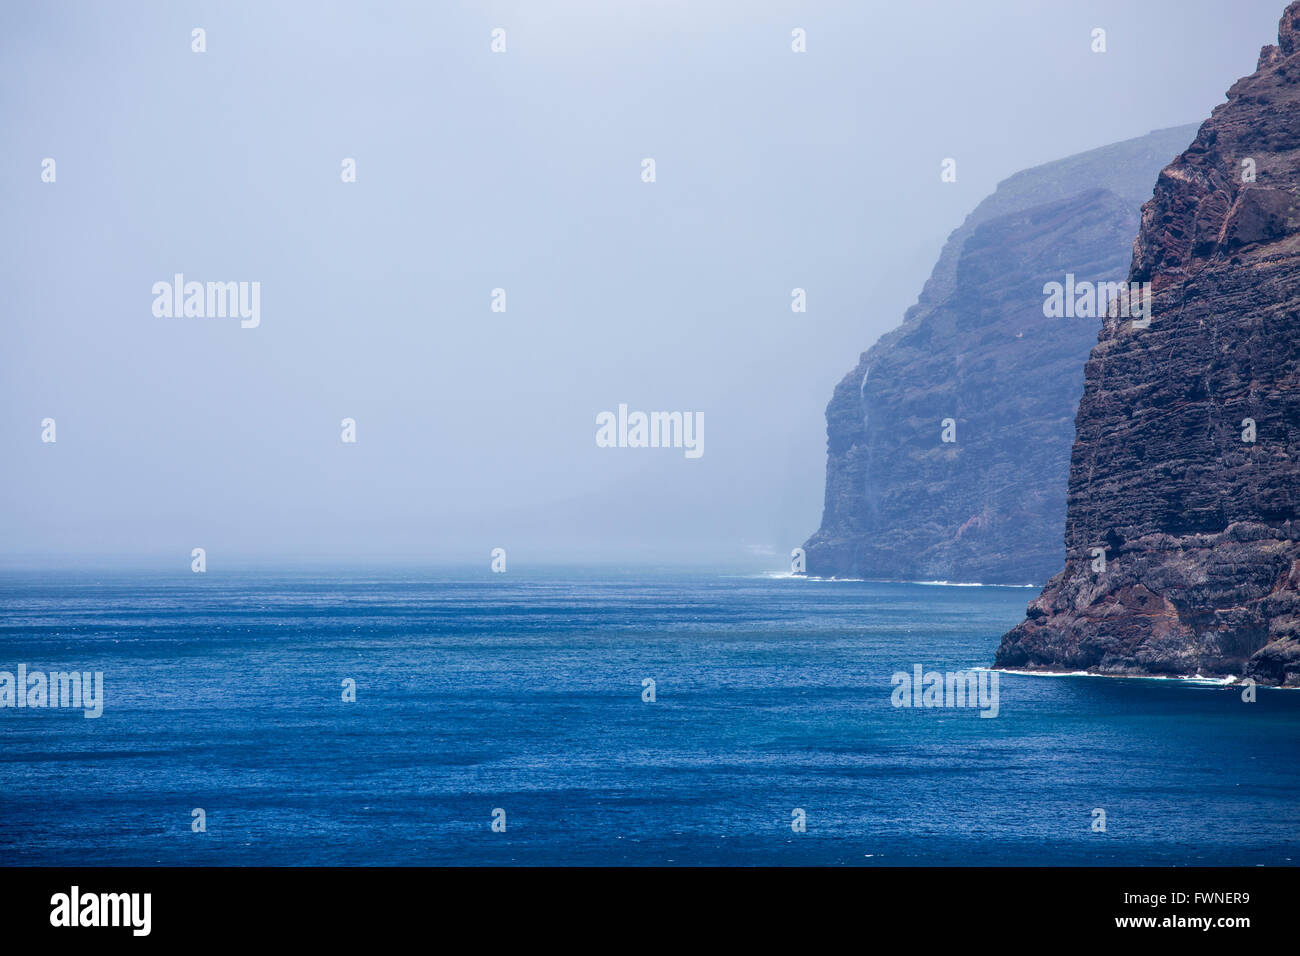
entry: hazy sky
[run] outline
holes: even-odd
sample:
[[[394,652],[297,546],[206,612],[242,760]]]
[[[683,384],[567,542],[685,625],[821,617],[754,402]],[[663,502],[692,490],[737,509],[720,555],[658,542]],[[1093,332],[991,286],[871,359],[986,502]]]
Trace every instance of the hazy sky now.
[[[915,299],[945,237],[1001,179],[1028,166],[1206,116],[1275,36],[1283,0],[1062,2],[693,2],[658,0],[380,3],[86,3],[0,6],[0,197],[4,302],[0,357],[0,560],[134,558],[188,564],[191,547],[206,547],[210,569],[258,558],[487,562],[491,547],[506,547],[511,561],[762,561],[777,567],[820,523],[825,461],[824,409],[835,383]],[[180,272],[189,280],[260,282],[260,327],[243,329],[237,319],[155,318],[151,286]],[[633,410],[703,412],[705,452],[595,447],[595,415],[623,403]],[[939,182],[944,157],[957,159],[958,182]],[[1107,29],[1107,53],[1090,52],[1092,28]],[[807,313],[791,313],[792,288],[807,289]],[[357,420],[357,443],[340,441],[342,418]],[[807,53],[791,52],[793,28],[807,30]],[[206,29],[206,53],[191,52],[193,27]],[[506,312],[490,311],[492,289],[506,289]],[[341,162],[356,159],[357,182],[341,182]],[[56,443],[41,442],[44,418],[56,419]],[[641,182],[644,157],[655,159],[657,182]],[[56,160],[56,182],[41,182],[44,158]],[[505,29],[506,53],[489,49],[496,27]]]

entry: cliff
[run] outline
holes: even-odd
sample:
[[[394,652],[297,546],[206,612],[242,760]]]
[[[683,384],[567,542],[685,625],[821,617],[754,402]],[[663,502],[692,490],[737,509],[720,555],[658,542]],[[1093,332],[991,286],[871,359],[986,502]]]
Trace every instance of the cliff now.
[[[1300,2],[1283,14],[1277,46],[1264,47],[1255,73],[1237,82],[1181,155],[1160,174],[1152,199],[1143,206],[1129,278],[1152,284],[1151,323],[1145,329],[1121,317],[1107,318],[1087,362],[1069,471],[1065,566],[1027,608],[1027,619],[1002,639],[995,665],[1006,668],[1081,669],[1110,674],[1247,675],[1263,683],[1300,685],[1300,315],[1300,20]]]
[[[1018,173],[1001,183],[949,238],[926,285],[900,327],[881,338],[840,382],[827,408],[828,461],[822,526],[805,545],[809,575],[898,580],[940,579],[1024,584],[1045,582],[1060,566],[1074,413],[1083,387],[1083,366],[1101,324],[1100,316],[1045,319],[1043,285],[1073,273],[1080,281],[1122,281],[1129,265],[1140,205],[1149,195],[1158,172],[1194,135],[1194,126],[1157,132]],[[953,419],[955,441],[943,441],[943,420]]]

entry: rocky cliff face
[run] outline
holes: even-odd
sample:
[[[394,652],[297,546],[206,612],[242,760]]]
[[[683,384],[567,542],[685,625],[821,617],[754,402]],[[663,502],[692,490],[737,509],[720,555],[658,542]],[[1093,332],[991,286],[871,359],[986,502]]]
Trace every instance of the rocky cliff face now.
[[[1087,364],[1070,466],[1065,566],[1029,606],[1026,620],[1003,638],[995,664],[1010,668],[1083,669],[1112,674],[1246,674],[1264,683],[1300,685],[1300,208],[1300,2],[1283,14],[1278,45],[1263,48],[1257,72],[1235,84],[1183,153],[1159,175],[1153,198],[1143,207],[1130,278],[1152,283],[1152,317],[1148,328],[1121,318],[1107,318]]]
[[[1182,126],[1021,172],[1002,183],[950,237],[930,278],[901,327],[883,337],[839,384],[827,409],[828,457],[825,505],[821,528],[806,544],[808,574],[879,579],[1041,583],[1060,568],[1073,418],[1083,386],[1083,364],[1102,324],[1100,315],[1045,319],[1043,286],[1073,273],[1079,281],[1122,281],[1127,273],[1140,204],[1148,197],[1160,168],[1184,147],[1196,128]]]

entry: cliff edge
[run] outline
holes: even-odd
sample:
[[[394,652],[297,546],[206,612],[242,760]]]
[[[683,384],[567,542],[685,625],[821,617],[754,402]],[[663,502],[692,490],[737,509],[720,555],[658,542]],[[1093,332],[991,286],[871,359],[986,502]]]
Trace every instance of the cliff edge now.
[[[895,580],[941,580],[1040,585],[1060,568],[1066,554],[1062,543],[1074,416],[1083,387],[1083,367],[1102,324],[1101,310],[1050,318],[1044,315],[1044,285],[1074,276],[1081,282],[1122,281],[1129,268],[1141,203],[1149,197],[1158,172],[1196,133],[1191,126],[1157,132],[1022,171],[1002,182],[949,238],[929,279],[900,327],[882,337],[840,382],[827,408],[828,453],[822,526],[805,545],[809,575]]]
[[[1152,199],[1143,205],[1129,281],[1151,283],[1151,324],[1108,316],[1087,362],[1069,470],[1064,565],[1027,609],[1027,619],[1001,639],[995,667],[1082,670],[1111,674],[1246,675],[1262,683],[1300,686],[1300,294],[1300,5],[1297,1],[1282,14],[1278,45],[1263,47],[1256,72],[1235,83],[1187,149],[1160,173]]]

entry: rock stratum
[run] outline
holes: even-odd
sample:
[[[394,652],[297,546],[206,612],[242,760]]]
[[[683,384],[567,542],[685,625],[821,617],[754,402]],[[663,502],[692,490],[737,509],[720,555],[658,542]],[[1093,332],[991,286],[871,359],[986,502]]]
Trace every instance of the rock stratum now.
[[[1122,318],[1107,318],[1086,365],[1069,473],[1065,566],[1028,607],[1026,620],[1002,638],[995,666],[1138,675],[1244,675],[1266,684],[1300,686],[1300,326],[1300,3],[1293,3],[1282,16],[1278,45],[1263,48],[1256,72],[1235,83],[1185,151],[1161,172],[1152,198],[1143,207],[1130,270],[1131,280],[1152,283],[1151,325],[1143,329]]]
[[[1073,274],[1081,281],[1123,281],[1129,269],[1141,203],[1150,197],[1158,173],[1195,135],[1194,125],[1161,131],[1020,172],[1001,183],[948,239],[929,279],[900,327],[882,337],[840,382],[827,408],[828,457],[822,526],[804,546],[809,575],[887,580],[940,580],[1041,585],[1060,568],[1065,556],[1062,540],[1075,412],[1083,387],[1083,367],[1103,320],[1099,317],[1045,318],[1043,285]],[[943,420],[953,420],[956,441],[943,442]]]

